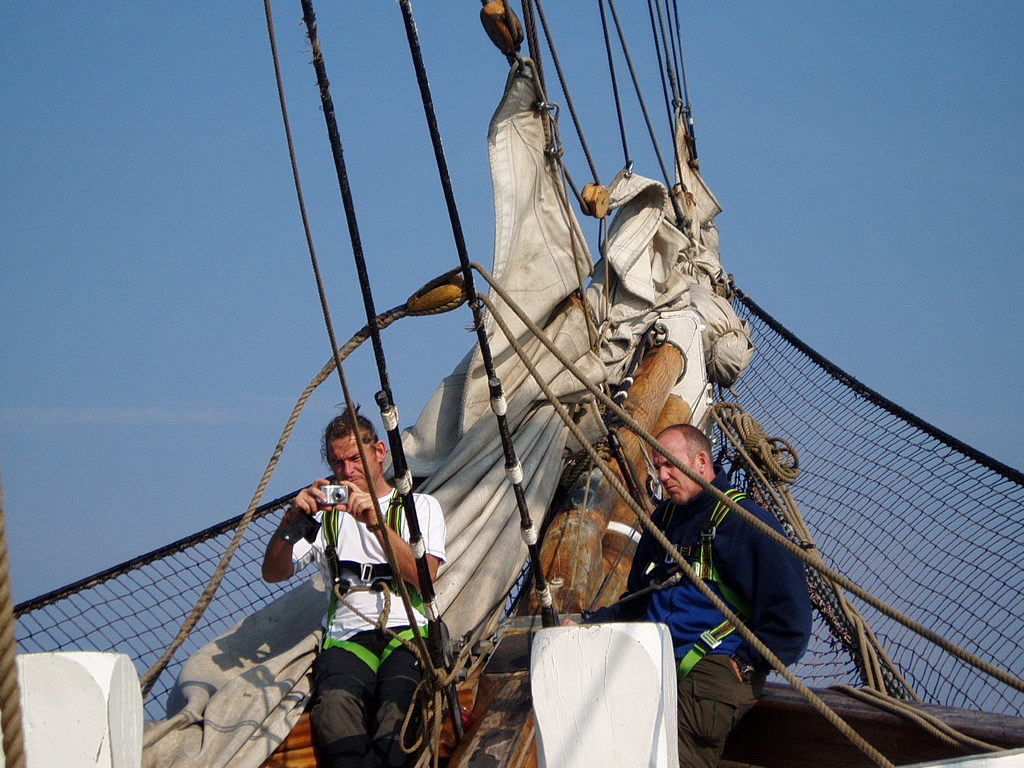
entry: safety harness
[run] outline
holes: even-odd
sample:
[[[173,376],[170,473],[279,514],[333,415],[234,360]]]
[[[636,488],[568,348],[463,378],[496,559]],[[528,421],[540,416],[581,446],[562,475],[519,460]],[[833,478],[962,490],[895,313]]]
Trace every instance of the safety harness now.
[[[382,592],[387,589],[394,593],[392,567],[386,563],[362,563],[337,559],[341,514],[336,505],[324,513],[325,556],[332,580],[326,624],[328,631],[333,622],[339,600],[350,591],[363,591]],[[326,649],[336,647],[351,652],[376,672],[385,659],[405,642],[412,640],[414,636],[414,629],[409,627],[395,635],[378,656],[361,644],[347,640],[335,640],[326,631],[322,647]],[[385,516],[385,525],[400,534],[403,515],[402,500],[395,490],[391,496]],[[422,613],[423,609],[423,598],[414,586],[406,582],[412,605]],[[378,630],[385,628],[390,608],[390,600],[386,598],[386,605],[378,621]],[[370,582],[365,586],[353,586],[349,579],[344,578],[343,573],[355,574],[364,582]],[[427,627],[420,627],[420,634],[427,635]]]
[[[697,557],[690,563],[699,578],[705,581],[714,583],[725,601],[741,621],[745,622],[750,616],[749,606],[746,600],[724,583],[713,563],[713,552],[712,545],[718,528],[729,511],[729,507],[719,500],[709,516],[708,521],[702,530],[697,548]],[[677,669],[678,679],[684,678],[702,658],[722,643],[737,627],[726,618],[719,624],[704,631],[694,646],[679,660]],[[735,489],[725,490],[725,495],[730,501],[737,502],[747,498],[746,494]],[[662,526],[662,530],[667,530],[675,509],[674,503],[667,509],[667,517]],[[691,547],[679,549],[686,557]]]

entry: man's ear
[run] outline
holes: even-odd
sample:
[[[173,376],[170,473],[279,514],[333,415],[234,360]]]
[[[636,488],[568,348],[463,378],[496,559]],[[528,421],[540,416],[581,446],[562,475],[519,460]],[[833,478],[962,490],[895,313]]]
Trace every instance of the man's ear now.
[[[387,451],[387,447],[385,443],[381,440],[377,440],[374,446],[374,452],[378,461],[383,461],[386,455]]]
[[[710,456],[706,451],[700,451],[698,455],[698,461],[700,465],[700,469],[702,470],[710,468],[712,464]]]

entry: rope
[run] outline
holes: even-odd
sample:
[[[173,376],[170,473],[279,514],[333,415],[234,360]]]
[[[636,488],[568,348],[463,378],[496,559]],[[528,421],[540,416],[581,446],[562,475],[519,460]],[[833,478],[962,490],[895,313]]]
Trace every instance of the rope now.
[[[211,578],[192,610],[183,622],[177,634],[160,657],[140,678],[143,698],[150,693],[159,676],[195,627],[210,604],[226,573],[231,561],[256,510],[301,412],[312,393],[336,369],[340,369],[341,362],[369,337],[373,329],[381,330],[410,312],[406,306],[400,306],[375,317],[349,340],[343,348],[335,348],[333,358],[310,383],[300,396],[294,407],[255,491],[246,512],[242,517],[234,535]],[[293,174],[308,244],[319,284],[322,286],[301,188],[283,93],[270,0],[265,0],[265,10],[269,36],[292,163]],[[380,523],[380,511],[377,507],[376,512]],[[443,275],[428,285],[443,279]],[[329,332],[333,339],[333,326]],[[423,315],[431,312],[420,310]]]
[[[797,454],[790,443],[779,437],[769,438],[756,420],[735,403],[719,403],[714,406],[716,417],[728,422],[735,430],[747,452],[756,460],[758,467],[765,471],[769,479],[775,483],[793,484],[799,475],[798,460]]]
[[[853,698],[911,721],[918,725],[939,740],[951,746],[961,748],[966,753],[981,751],[998,752],[1004,748],[971,737],[951,727],[935,716],[902,702],[890,698],[878,691],[869,689],[860,689],[846,685],[837,685],[832,688]]]
[[[1018,691],[1024,692],[1024,681],[994,666],[921,625],[872,595],[846,577],[818,561],[806,551],[748,512],[681,462],[634,419],[620,407],[598,387],[589,381],[576,365],[565,357],[526,314],[510,298],[481,264],[474,263],[473,268],[481,273],[499,295],[538,339],[595,397],[611,410],[641,439],[685,474],[760,532],[807,564],[824,574],[862,600],[958,658]]]
[[[655,5],[655,0],[647,0],[648,10],[655,52],[658,60],[658,68],[662,89],[662,95],[667,116],[670,135],[675,133],[674,105],[678,100],[677,89],[669,58],[670,54],[665,36],[664,23],[662,17],[660,4]],[[675,168],[680,168],[680,159],[678,149],[678,142],[672,141],[672,150]],[[661,38],[659,43],[659,33]]]
[[[246,529],[256,513],[259,503],[302,411],[315,390],[331,375],[340,360],[344,360],[370,336],[369,326],[364,326],[346,342],[313,378],[300,395],[284,427],[246,511],[238,523],[236,532],[206,587],[192,610],[183,622],[178,633],[161,656],[140,679],[144,698],[148,695],[160,674],[164,670],[176,651],[184,642],[195,627],[212,600],[226,573],[231,560],[241,541]],[[374,325],[381,331],[400,318],[413,314],[403,305],[384,312],[374,319]]]
[[[599,9],[606,52],[613,95],[616,111],[620,136],[623,152],[623,168],[629,168],[632,163],[629,150],[615,68],[605,9],[605,0],[598,0]]]
[[[411,704],[405,714],[399,736],[399,742],[405,754],[411,754],[423,747],[426,725],[430,723],[430,742],[432,766],[438,767],[440,757],[438,748],[443,722],[443,693],[456,682],[460,669],[459,665],[454,665],[450,672],[444,673],[431,663],[429,654],[416,643],[407,640],[385,625],[390,611],[390,590],[384,589],[385,608],[378,620],[374,620],[357,609],[344,598],[344,594],[335,585],[334,590],[337,599],[362,620],[398,641],[416,656],[425,673],[414,691]],[[407,744],[408,733],[418,708],[422,715],[422,721],[415,742]],[[375,591],[372,586],[350,587],[349,591]],[[416,635],[419,626],[410,625]],[[426,696],[431,698],[424,704]]]
[[[350,184],[323,54],[320,44],[312,0],[302,0],[303,15],[313,53],[313,65],[316,73],[327,132],[345,213],[354,260],[381,388],[376,397],[387,432],[395,478],[405,511],[410,533],[410,544],[415,548],[422,540],[411,482],[398,429],[398,422],[379,330],[372,321],[376,314]],[[384,519],[368,463],[365,444],[359,435],[354,404],[342,366],[338,360],[337,367],[347,409],[352,416],[356,445],[366,479],[377,524],[383,524]],[[415,559],[420,589],[430,621],[437,621],[432,580],[424,551]],[[315,254],[311,250],[311,255],[327,331],[334,351],[336,343],[325,294]],[[424,642],[414,619],[414,610],[404,583],[399,579],[398,590],[414,633],[420,643]],[[396,562],[389,538],[382,537],[383,549],[389,564],[397,571]]]
[[[741,636],[767,660],[795,689],[799,691],[816,710],[839,730],[856,746],[878,765],[884,768],[894,768],[893,764],[858,734],[788,670],[764,643],[751,632],[731,610],[696,574],[691,567],[654,523],[650,516],[628,495],[628,491],[608,466],[591,447],[584,434],[518,344],[503,318],[494,312],[492,303],[485,298],[485,302],[508,341],[516,350],[521,360],[556,412],[576,439],[591,453],[591,457],[611,486],[631,508],[644,528],[663,548],[695,586],[724,616],[732,622]]]
[[[545,82],[541,57],[541,49],[537,32],[537,27],[532,0],[523,0],[522,4],[523,18],[523,25],[526,35],[530,57],[534,62],[536,69],[538,81],[542,86]]]
[[[0,476],[0,710],[2,714],[3,752],[6,766],[10,768],[25,768],[26,760],[24,749],[20,695],[15,657],[16,647],[14,632],[15,623],[12,604],[2,482]]]
[[[1024,473],[985,454],[923,420],[877,392],[843,370],[799,339],[764,310],[740,289],[734,285],[735,297],[747,308],[780,336],[836,379],[870,402],[879,406],[924,432],[937,440],[945,443],[954,449],[1017,485],[1024,485]]]
[[[616,28],[627,65],[629,69],[636,94],[639,102],[658,163],[665,181],[666,189],[673,189],[674,185],[670,180],[653,125],[632,59],[617,13],[614,0],[608,0],[609,6]],[[669,196],[674,212],[677,226],[682,229],[685,217],[674,194]]]

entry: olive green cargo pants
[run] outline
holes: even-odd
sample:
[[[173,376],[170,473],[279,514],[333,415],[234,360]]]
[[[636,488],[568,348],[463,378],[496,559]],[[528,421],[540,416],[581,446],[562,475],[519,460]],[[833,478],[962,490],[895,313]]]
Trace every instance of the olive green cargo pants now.
[[[728,735],[744,714],[751,709],[764,686],[764,674],[756,674],[751,682],[741,682],[729,656],[720,654],[710,654],[697,663],[686,677],[678,681],[678,747],[680,768],[716,768]]]

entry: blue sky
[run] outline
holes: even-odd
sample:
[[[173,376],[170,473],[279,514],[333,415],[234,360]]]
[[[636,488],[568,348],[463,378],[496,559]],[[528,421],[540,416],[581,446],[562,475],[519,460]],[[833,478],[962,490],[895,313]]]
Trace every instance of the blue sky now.
[[[10,2],[0,7],[2,30],[0,237],[0,459],[15,598],[28,599],[244,511],[294,400],[329,354],[297,212],[260,4],[174,4]],[[703,172],[726,210],[719,218],[724,263],[741,287],[782,323],[835,363],[915,414],[1011,466],[1023,468],[1020,326],[1022,226],[1024,4],[1010,2],[681,3],[690,87]],[[397,305],[422,283],[456,263],[397,7],[393,2],[320,3],[320,26],[378,310]],[[507,68],[478,27],[476,2],[414,6],[472,258],[489,262],[493,230],[485,135]],[[299,158],[338,336],[347,339],[363,317],[298,3],[273,6]],[[601,175],[607,182],[623,164],[597,29],[582,2],[546,8]],[[392,327],[383,336],[403,424],[410,425],[432,390],[472,343],[466,311]],[[315,434],[342,397],[333,381],[310,404],[266,496],[270,498],[322,475]],[[358,400],[371,409],[377,379],[365,351],[347,367]],[[563,109],[562,133],[573,176],[582,184],[588,176]],[[652,63],[643,18],[630,26],[633,55],[648,74]],[[632,131],[636,170],[656,177],[642,131]],[[666,124],[654,90],[647,91],[660,130]],[[647,4],[619,2],[623,16]]]

